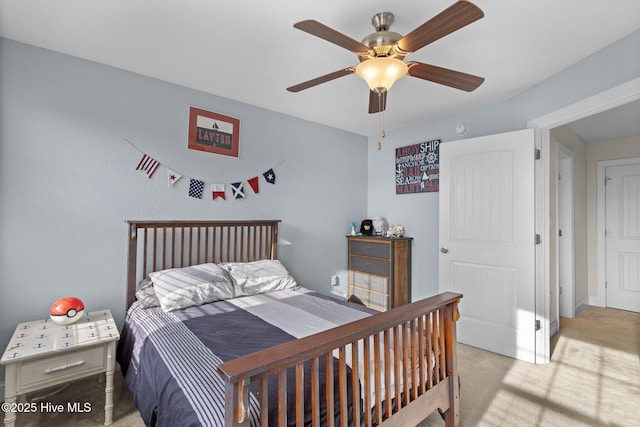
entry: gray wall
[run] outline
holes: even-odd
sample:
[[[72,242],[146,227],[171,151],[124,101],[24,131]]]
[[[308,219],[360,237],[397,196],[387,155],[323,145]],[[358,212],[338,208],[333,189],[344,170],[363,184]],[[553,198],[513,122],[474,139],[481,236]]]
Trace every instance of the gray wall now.
[[[50,305],[62,296],[79,296],[90,310],[110,308],[120,324],[124,317],[127,219],[282,219],[280,236],[293,244],[279,247],[281,259],[302,285],[327,293],[331,292],[330,276],[346,269],[346,238],[350,220],[363,218],[366,212],[367,138],[79,59],[0,38],[0,344],[3,350],[17,322],[47,317]],[[187,115],[190,104],[241,119],[239,159],[187,149]],[[233,200],[228,192],[226,201],[190,198],[187,194],[189,176],[209,183],[243,181],[260,175],[260,194],[248,190],[246,200]],[[151,179],[135,168],[142,154],[125,142],[125,137],[145,153],[186,175],[169,190],[162,166]],[[276,185],[267,184],[260,174],[275,166]]]
[[[502,102],[452,115],[431,120],[398,130],[387,131],[386,138],[382,139],[378,136],[369,137],[368,160],[368,216],[386,217],[390,222],[403,223],[407,235],[414,237],[413,248],[413,273],[412,294],[413,300],[438,293],[438,193],[395,195],[394,157],[395,148],[435,139],[446,141],[461,139],[455,133],[455,124],[466,123],[470,130],[464,139],[527,128],[526,122],[640,76],[640,32],[636,32],[520,94]],[[378,152],[377,145],[380,140],[384,148]]]
[[[526,128],[527,121],[629,80],[640,76],[640,32],[635,33],[517,96],[495,104],[388,132],[381,151],[375,149],[380,137],[362,137],[100,65],[0,39],[0,343],[6,343],[15,323],[45,316],[50,304],[60,296],[75,295],[84,299],[89,308],[110,307],[120,322],[124,314],[126,235],[125,219],[166,218],[282,218],[282,237],[294,244],[281,247],[281,258],[303,285],[330,293],[329,276],[338,273],[344,278],[346,243],[344,238],[350,221],[378,215],[405,226],[406,234],[413,236],[413,300],[432,295],[438,291],[438,193],[396,196],[394,186],[394,148],[433,139],[454,140],[456,123],[466,122],[470,128],[467,138]],[[185,180],[169,191],[161,171],[151,181],[134,169],[140,155],[123,141],[127,138],[148,154],[188,175],[208,182],[245,180],[277,164],[278,185],[261,184],[261,193],[241,201],[214,202],[187,197]],[[186,150],[187,109],[190,104],[242,119],[239,160]]]

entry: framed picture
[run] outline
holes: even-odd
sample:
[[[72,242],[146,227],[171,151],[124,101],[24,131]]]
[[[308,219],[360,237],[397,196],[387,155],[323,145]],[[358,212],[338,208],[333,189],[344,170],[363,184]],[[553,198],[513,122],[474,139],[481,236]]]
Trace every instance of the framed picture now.
[[[239,131],[240,123],[239,119],[208,111],[193,107],[189,108],[189,124],[188,149],[198,150],[223,155],[238,157],[239,141]]]

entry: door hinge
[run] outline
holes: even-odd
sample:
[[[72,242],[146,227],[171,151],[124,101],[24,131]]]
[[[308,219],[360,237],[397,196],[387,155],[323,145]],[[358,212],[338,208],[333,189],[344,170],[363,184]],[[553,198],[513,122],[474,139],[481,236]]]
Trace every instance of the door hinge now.
[[[535,320],[535,331],[537,331],[541,330],[541,324],[540,320]]]
[[[539,234],[535,234],[535,244],[537,245],[541,244],[541,235]]]
[[[536,147],[534,154],[534,159],[536,160],[540,160],[541,158],[541,153],[540,149],[537,149]]]

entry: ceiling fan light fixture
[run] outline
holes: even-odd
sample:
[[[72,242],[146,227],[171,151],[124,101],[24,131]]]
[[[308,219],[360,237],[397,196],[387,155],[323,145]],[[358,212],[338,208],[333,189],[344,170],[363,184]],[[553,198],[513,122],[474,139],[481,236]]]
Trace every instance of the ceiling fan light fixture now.
[[[396,81],[406,75],[408,71],[408,65],[403,61],[395,58],[387,57],[375,57],[362,62],[357,66],[355,71],[358,76],[365,80],[367,84],[372,91],[389,90]]]

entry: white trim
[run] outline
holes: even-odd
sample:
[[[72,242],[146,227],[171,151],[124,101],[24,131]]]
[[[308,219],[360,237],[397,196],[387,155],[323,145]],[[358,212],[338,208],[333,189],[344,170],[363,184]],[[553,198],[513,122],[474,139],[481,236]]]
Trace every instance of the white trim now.
[[[592,96],[550,113],[532,120],[527,123],[528,128],[550,129],[620,106],[640,99],[640,76],[620,85]]]
[[[549,303],[549,285],[550,281],[547,257],[549,253],[549,208],[548,204],[549,188],[548,168],[550,153],[550,129],[554,128],[597,113],[640,99],[640,77],[617,86],[527,122],[527,128],[534,128],[536,145],[541,151],[541,174],[536,168],[536,230],[542,237],[542,244],[536,254],[536,318],[541,321],[541,329],[536,336],[536,363],[550,363],[550,328],[548,315]]]
[[[574,174],[573,151],[561,143],[556,141],[558,154],[557,167],[558,174],[565,169],[567,173],[562,180],[556,181],[556,205],[558,213],[556,227],[559,231],[562,224],[563,235],[562,239],[558,236],[556,240],[557,273],[558,277],[558,316],[560,316],[560,304],[564,307],[563,317],[575,318],[575,237],[574,226],[575,222],[574,209]],[[562,297],[560,297],[559,289],[560,281],[564,284]],[[564,254],[569,256],[561,258],[560,249],[564,248]],[[560,196],[561,187],[565,196],[564,201]],[[560,240],[567,246],[560,246]],[[559,264],[562,258],[563,265]]]
[[[536,320],[540,320],[541,329],[536,335],[536,347],[535,364],[545,364],[550,362],[550,346],[551,328],[549,315],[550,301],[550,294],[549,241],[550,219],[548,213],[550,209],[549,203],[550,183],[549,171],[550,165],[550,129],[536,129],[534,131],[535,147],[541,151],[540,161],[536,161],[535,172],[535,202],[536,206],[535,225],[536,234],[541,234],[541,244],[536,245],[535,264],[535,294]]]
[[[612,160],[597,161],[597,232],[596,236],[597,254],[597,299],[593,300],[590,299],[591,305],[596,305],[602,307],[607,307],[606,296],[606,240],[604,239],[606,224],[606,191],[605,178],[606,168],[612,166],[620,166],[640,163],[640,157]]]

